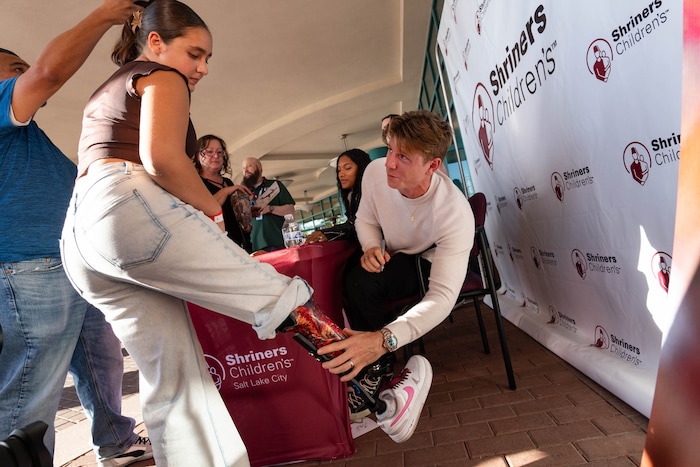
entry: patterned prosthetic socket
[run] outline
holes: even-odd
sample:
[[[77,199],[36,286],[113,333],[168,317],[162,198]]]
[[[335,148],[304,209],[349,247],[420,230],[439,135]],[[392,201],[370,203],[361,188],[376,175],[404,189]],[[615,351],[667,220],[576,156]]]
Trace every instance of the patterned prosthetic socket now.
[[[288,318],[277,328],[277,332],[294,332],[293,338],[298,342],[319,362],[328,361],[341,354],[341,351],[323,355],[318,355],[318,349],[333,342],[341,340],[347,337],[339,326],[323,313],[315,302],[311,298],[309,301],[293,310]],[[354,377],[350,382],[367,402],[367,406],[371,408],[373,412],[383,412],[386,407],[385,403],[367,392],[363,386]]]

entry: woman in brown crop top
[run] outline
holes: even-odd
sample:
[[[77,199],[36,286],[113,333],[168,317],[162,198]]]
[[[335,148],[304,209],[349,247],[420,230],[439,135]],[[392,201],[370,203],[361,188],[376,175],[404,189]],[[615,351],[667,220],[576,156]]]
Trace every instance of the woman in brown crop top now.
[[[275,337],[277,328],[295,309],[310,300],[311,288],[302,280],[280,275],[269,265],[259,263],[225,236],[220,205],[205,186],[187,154],[194,154],[197,140],[189,118],[190,93],[208,72],[207,63],[212,53],[212,38],[204,21],[186,5],[174,0],[152,0],[141,15],[125,26],[112,58],[120,67],[91,97],[85,108],[79,151],[79,173],[64,227],[61,244],[65,269],[77,290],[103,312],[140,370],[142,410],[157,465],[249,466],[246,449],[213,382],[186,308],[188,301],[251,324],[262,340]]]
[[[258,262],[225,236],[221,205],[207,189],[187,155],[196,152],[196,136],[189,118],[190,93],[207,73],[207,62],[212,53],[212,37],[205,23],[192,9],[177,0],[151,0],[141,15],[136,15],[125,27],[111,57],[120,67],[90,98],[85,108],[79,150],[79,172],[63,228],[61,247],[65,271],[82,296],[102,311],[140,370],[142,411],[157,465],[249,466],[246,448],[211,377],[187,309],[187,301],[250,324],[262,340],[274,338],[278,329],[298,331],[319,347],[347,337],[322,314],[311,298],[311,289],[305,281],[280,274],[270,265]],[[386,353],[380,333],[353,332],[345,341],[345,351],[333,354],[328,371],[343,374],[340,381],[350,381],[375,360],[374,354]],[[398,398],[381,415],[399,418],[404,411]],[[401,429],[401,423],[384,431]]]

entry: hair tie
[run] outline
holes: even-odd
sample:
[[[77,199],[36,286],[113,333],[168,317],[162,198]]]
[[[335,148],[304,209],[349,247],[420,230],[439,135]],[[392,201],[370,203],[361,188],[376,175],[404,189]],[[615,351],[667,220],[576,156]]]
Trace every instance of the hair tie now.
[[[140,10],[135,10],[133,13],[130,25],[131,25],[131,29],[134,34],[136,34],[137,29],[142,27],[142,11]]]

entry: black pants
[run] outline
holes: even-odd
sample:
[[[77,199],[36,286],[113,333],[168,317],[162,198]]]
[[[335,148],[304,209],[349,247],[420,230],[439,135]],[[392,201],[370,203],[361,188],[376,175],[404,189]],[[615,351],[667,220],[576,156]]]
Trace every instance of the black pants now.
[[[366,272],[358,263],[347,272],[343,292],[344,308],[352,330],[367,331],[377,331],[393,320],[400,311],[388,309],[386,305],[390,301],[405,298],[418,294],[420,290],[419,276],[416,255],[408,255],[397,252],[385,265],[384,271],[377,273]],[[427,281],[430,269],[430,261],[420,258],[422,271]]]

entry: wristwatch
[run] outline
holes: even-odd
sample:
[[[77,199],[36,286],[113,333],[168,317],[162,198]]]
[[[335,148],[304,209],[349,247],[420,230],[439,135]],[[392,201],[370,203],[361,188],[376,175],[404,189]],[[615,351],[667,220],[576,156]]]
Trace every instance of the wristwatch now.
[[[274,210],[274,206],[270,205],[269,206],[269,211],[271,214]]]
[[[384,339],[383,346],[388,352],[392,352],[396,351],[398,347],[398,343],[397,339],[393,333],[387,328],[384,328],[380,330]]]

